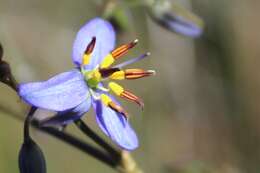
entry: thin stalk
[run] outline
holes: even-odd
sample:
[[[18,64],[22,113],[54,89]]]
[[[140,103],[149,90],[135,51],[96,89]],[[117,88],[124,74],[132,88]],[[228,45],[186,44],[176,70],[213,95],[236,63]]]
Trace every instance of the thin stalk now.
[[[89,137],[94,141],[100,146],[106,150],[115,160],[120,161],[121,159],[121,153],[105,141],[92,130],[83,120],[80,119],[75,121],[75,125],[87,136]]]
[[[65,132],[63,132],[51,127],[39,127],[36,122],[33,121],[32,124],[33,126],[42,131],[54,137],[55,137],[64,142],[71,145],[76,148],[90,155],[100,161],[104,163],[112,168],[114,168],[118,165],[117,161],[114,160],[105,153],[89,144]]]
[[[30,123],[34,114],[37,109],[36,107],[31,107],[31,108],[24,122],[24,143],[28,142],[30,139],[30,131],[29,129]]]

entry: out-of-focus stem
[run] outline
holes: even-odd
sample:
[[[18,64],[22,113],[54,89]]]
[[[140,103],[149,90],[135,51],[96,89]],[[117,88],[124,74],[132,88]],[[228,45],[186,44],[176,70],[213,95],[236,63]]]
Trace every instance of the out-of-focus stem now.
[[[111,17],[112,13],[113,15],[114,8],[115,10],[117,3],[116,5],[116,0],[107,0],[104,4],[104,6],[102,12],[102,17],[107,19],[107,18]]]
[[[113,168],[116,168],[117,164],[117,162],[112,159],[111,158],[110,156],[94,147],[92,145],[88,144],[77,138],[65,132],[63,132],[57,129],[49,127],[40,127],[36,124],[38,123],[32,123],[33,126],[42,131],[54,137],[55,137],[64,142],[71,145],[76,148],[88,154],[102,162],[109,166]]]
[[[142,169],[138,166],[136,162],[129,152],[125,151],[122,151],[121,154],[121,160],[120,164],[117,168],[118,171],[122,173],[144,173]]]
[[[118,151],[109,144],[99,136],[91,129],[89,127],[85,122],[80,119],[78,120],[76,120],[75,123],[76,125],[83,133],[94,141],[108,152],[115,160],[120,161],[121,156],[119,151]]]

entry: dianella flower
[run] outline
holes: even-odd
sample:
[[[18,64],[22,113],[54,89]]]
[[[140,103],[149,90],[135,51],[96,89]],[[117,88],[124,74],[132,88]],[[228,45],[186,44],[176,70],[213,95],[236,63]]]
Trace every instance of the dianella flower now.
[[[111,24],[104,20],[99,18],[95,18],[90,21],[81,28],[77,34],[73,46],[72,55],[72,59],[75,65],[74,69],[57,75],[46,81],[22,84],[19,85],[19,94],[23,100],[29,104],[39,108],[55,111],[58,113],[53,117],[43,121],[43,125],[55,124],[64,125],[68,124],[81,117],[93,106],[96,116],[96,120],[102,131],[122,148],[128,150],[132,150],[138,147],[138,139],[128,120],[129,115],[119,103],[112,95],[113,94],[119,97],[137,103],[140,107],[144,107],[141,99],[117,83],[117,80],[141,78],[155,74],[154,70],[132,69],[121,69],[124,67],[146,57],[150,53],[146,53],[140,56],[117,65],[114,65],[115,61],[124,55],[133,47],[137,44],[138,40],[122,45],[115,49],[115,32]]]

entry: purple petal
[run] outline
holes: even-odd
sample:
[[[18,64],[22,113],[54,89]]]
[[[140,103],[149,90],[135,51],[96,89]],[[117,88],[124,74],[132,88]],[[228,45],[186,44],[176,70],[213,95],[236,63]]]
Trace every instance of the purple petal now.
[[[166,22],[165,25],[172,29],[176,32],[187,36],[193,37],[197,37],[201,35],[203,31],[203,27],[198,24],[195,23],[191,21],[189,21],[182,17],[175,15],[166,15],[165,17]]]
[[[46,81],[42,82],[38,82],[23,84],[19,85],[19,94],[23,100],[32,105],[41,108],[54,111],[62,111],[70,109],[75,107],[84,101],[87,97],[89,93],[87,86],[80,71],[76,69],[70,71],[62,73]]]
[[[81,28],[77,34],[73,45],[72,58],[74,63],[79,67],[82,62],[82,58],[85,50],[87,46],[90,42],[93,37],[96,37],[96,44],[94,50],[92,54],[91,61],[89,65],[85,68],[92,68],[99,64],[102,60],[108,53],[114,49],[115,43],[115,32],[111,24],[108,22],[100,18],[94,18],[87,23],[83,26]]]
[[[70,110],[66,111],[59,112],[55,115],[52,117],[45,120],[41,121],[41,125],[44,126],[61,125],[66,125],[73,122],[78,119],[82,117],[89,109],[91,105],[91,99],[89,96],[88,99],[76,107]]]
[[[97,100],[98,101],[93,101],[93,106],[96,113],[96,119],[99,126],[106,135],[107,135],[122,148],[128,150],[133,150],[137,148],[138,146],[138,139],[134,131],[128,122],[123,116],[124,115],[115,112],[115,111],[108,107],[104,105],[101,101]]]

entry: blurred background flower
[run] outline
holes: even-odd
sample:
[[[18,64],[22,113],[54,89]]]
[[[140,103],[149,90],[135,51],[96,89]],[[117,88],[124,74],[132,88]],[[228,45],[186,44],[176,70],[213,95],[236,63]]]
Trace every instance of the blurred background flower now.
[[[203,21],[198,17],[197,16],[186,9],[177,4],[172,4],[171,1],[167,0],[158,0],[148,4],[147,6],[149,13],[151,16],[156,22],[164,27],[169,30],[177,33],[183,35],[193,37],[197,37],[201,35],[203,31]]]
[[[174,4],[178,3],[186,9],[194,12],[204,20],[205,25],[203,34],[195,40],[172,33],[157,24],[147,11],[146,1],[141,4],[137,1],[116,1],[114,13],[121,14],[111,19],[119,29],[118,44],[138,38],[140,42],[138,47],[129,54],[129,58],[135,56],[140,52],[150,51],[152,55],[149,61],[151,67],[155,67],[157,73],[155,77],[142,80],[142,87],[138,86],[133,82],[126,82],[130,89],[136,91],[136,95],[142,95],[146,105],[143,113],[134,106],[125,102],[129,108],[129,112],[135,117],[131,121],[140,137],[140,148],[133,153],[138,162],[145,171],[150,173],[161,172],[175,172],[179,173],[208,172],[236,173],[243,172],[259,172],[260,149],[259,106],[260,80],[257,75],[257,70],[260,63],[258,59],[260,43],[258,23],[260,6],[259,1],[249,0],[245,1],[237,0],[223,1],[198,0],[194,1],[182,0],[170,1]],[[53,1],[27,0],[0,0],[0,38],[5,51],[5,59],[9,61],[15,76],[19,82],[25,82],[48,79],[52,75],[73,67],[70,59],[72,42],[79,27],[92,17],[105,15],[106,5],[112,2],[100,0]],[[17,156],[22,140],[22,123],[12,118],[9,114],[25,115],[28,109],[19,99],[16,94],[4,85],[0,85],[0,117],[1,123],[0,142],[0,172],[8,173],[18,172]],[[68,172],[81,173],[82,170],[92,172],[113,172],[115,171],[65,144],[37,131],[33,131],[32,135],[44,151],[48,166],[48,172]],[[94,128],[100,132],[96,126],[93,114],[91,111],[85,120]],[[148,61],[136,63],[140,68],[147,67]],[[37,116],[45,116],[48,112],[38,111]],[[67,130],[74,132],[75,128],[72,124]]]

